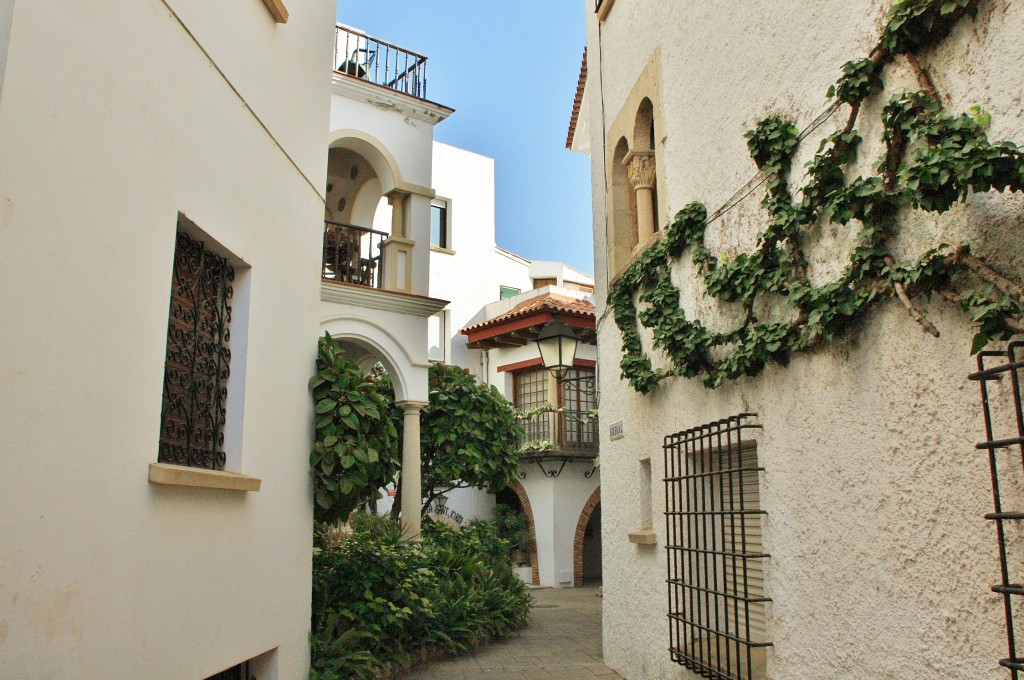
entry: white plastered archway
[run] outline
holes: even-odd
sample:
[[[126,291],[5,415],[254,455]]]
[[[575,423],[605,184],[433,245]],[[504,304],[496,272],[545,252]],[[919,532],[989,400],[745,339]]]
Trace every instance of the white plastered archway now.
[[[330,132],[328,148],[344,148],[356,153],[363,157],[373,169],[380,183],[382,193],[386,194],[399,186],[403,185],[402,175],[398,163],[384,144],[372,136],[362,131],[353,129],[342,129]]]
[[[429,393],[428,380],[429,364],[414,361],[400,341],[386,328],[365,318],[349,315],[339,315],[321,319],[320,334],[326,332],[345,346],[360,367],[367,370],[378,361],[384,365],[392,379],[396,401],[427,402]]]
[[[377,361],[382,362],[392,378],[396,403],[403,409],[402,472],[401,521],[403,536],[417,541],[421,532],[420,508],[423,496],[422,490],[420,448],[420,411],[428,402],[428,364],[412,361],[410,354],[397,338],[380,325],[363,318],[347,315],[338,315],[321,320],[320,331],[328,333],[350,352],[362,368],[367,369]]]

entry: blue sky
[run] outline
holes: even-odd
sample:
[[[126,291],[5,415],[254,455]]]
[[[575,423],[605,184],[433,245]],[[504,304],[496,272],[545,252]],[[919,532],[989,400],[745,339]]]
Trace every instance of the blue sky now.
[[[565,141],[585,40],[583,3],[579,0],[523,0],[514,3],[495,0],[338,0],[338,21],[364,30],[372,36],[428,56],[428,98],[457,110],[452,116],[435,128],[435,139],[494,158],[496,177],[496,216],[498,245],[528,258],[561,261],[590,274],[593,270],[589,158],[565,149]]]

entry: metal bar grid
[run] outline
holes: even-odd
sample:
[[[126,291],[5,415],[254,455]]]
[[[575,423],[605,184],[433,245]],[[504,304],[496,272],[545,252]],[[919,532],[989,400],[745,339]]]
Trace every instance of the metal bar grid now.
[[[759,471],[753,441],[744,439],[744,431],[762,426],[748,421],[757,414],[744,413],[667,436],[664,441],[666,521],[670,650],[672,660],[704,677],[719,680],[751,680],[762,677],[764,649],[772,643],[756,639],[751,630],[751,614],[763,612],[764,603],[771,602],[749,580],[752,564],[769,556],[766,552],[748,549],[748,532],[760,526],[761,512],[755,490],[744,488],[757,482]]]
[[[998,663],[1010,671],[1012,680],[1018,680],[1020,671],[1024,670],[1024,657],[1019,656],[1016,646],[1012,597],[1024,595],[1024,585],[1012,583],[1007,553],[1005,522],[1016,522],[1024,519],[1024,511],[1005,511],[1001,491],[999,463],[1001,453],[1015,453],[1019,455],[1022,475],[1024,472],[1024,410],[1022,404],[1020,371],[1024,368],[1024,343],[1018,341],[1009,343],[1005,351],[982,351],[977,354],[978,371],[969,375],[969,379],[979,382],[984,419],[986,440],[976,445],[976,449],[988,451],[994,511],[985,515],[985,519],[994,521],[996,526],[1001,582],[991,587],[992,591],[1002,595],[1003,599],[1008,655]],[[997,438],[993,412],[993,396],[989,388],[989,383],[1009,378],[1008,396],[1013,408],[1013,425],[1016,429],[1016,436]]]

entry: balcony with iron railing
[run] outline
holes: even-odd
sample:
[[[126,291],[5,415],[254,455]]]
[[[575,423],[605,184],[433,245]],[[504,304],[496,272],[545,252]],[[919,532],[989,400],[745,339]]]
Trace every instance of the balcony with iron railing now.
[[[520,425],[523,429],[519,442],[522,455],[527,456],[549,457],[553,455],[557,457],[567,456],[575,458],[593,458],[597,455],[599,444],[599,426],[597,417],[593,412],[563,408],[534,414],[527,418],[521,420]]]
[[[336,29],[334,64],[335,71],[373,84],[422,99],[426,99],[427,71],[427,57],[418,54],[392,44],[369,36],[362,32],[339,25]]]
[[[325,221],[323,244],[322,279],[335,282],[352,284],[382,289],[384,271],[382,253],[382,245],[389,235],[384,232],[339,222]]]

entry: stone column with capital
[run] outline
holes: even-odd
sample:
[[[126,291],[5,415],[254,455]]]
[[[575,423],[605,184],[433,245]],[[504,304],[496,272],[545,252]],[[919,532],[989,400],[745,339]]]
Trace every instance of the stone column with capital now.
[[[406,237],[405,216],[406,201],[410,193],[396,189],[389,192],[385,195],[392,210],[392,217],[391,236]]]
[[[630,183],[636,194],[636,206],[639,244],[643,244],[652,237],[656,230],[654,196],[654,191],[656,184],[656,159],[653,151],[631,151],[623,160]]]
[[[404,423],[402,458],[401,524],[403,537],[410,539],[419,540],[421,532],[421,508],[423,495],[422,491],[420,437],[420,412],[427,402],[403,401],[396,404],[403,410]]]

